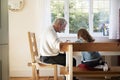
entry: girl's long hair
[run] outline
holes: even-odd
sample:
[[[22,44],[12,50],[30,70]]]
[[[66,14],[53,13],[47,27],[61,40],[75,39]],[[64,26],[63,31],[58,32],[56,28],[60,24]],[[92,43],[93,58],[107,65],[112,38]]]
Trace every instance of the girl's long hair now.
[[[93,38],[86,29],[81,29],[79,30],[77,35],[78,39],[81,37],[86,41],[88,42],[92,42],[96,40],[94,39]]]

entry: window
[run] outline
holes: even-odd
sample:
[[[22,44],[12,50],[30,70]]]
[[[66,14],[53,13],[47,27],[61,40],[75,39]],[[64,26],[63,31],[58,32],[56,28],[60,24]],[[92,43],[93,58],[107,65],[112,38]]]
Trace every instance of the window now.
[[[102,36],[108,36],[109,34],[109,26],[108,28],[109,22],[109,16],[110,4],[110,0],[51,0],[51,10],[52,20],[53,22],[56,17],[65,17],[68,22],[69,22],[67,26],[67,28],[65,32],[67,34],[73,35],[76,34],[79,29],[82,28],[82,27],[87,29],[93,36],[97,35]]]

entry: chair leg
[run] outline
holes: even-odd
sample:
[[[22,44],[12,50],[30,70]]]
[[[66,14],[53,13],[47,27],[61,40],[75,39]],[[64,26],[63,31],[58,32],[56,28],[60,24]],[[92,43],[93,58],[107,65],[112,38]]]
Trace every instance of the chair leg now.
[[[36,66],[34,65],[32,65],[32,80],[36,80],[36,74],[35,76]]]
[[[35,73],[36,75],[36,80],[39,80],[39,70],[37,68]]]
[[[57,73],[57,65],[55,65],[54,68],[54,80],[57,80],[57,76],[58,78]]]

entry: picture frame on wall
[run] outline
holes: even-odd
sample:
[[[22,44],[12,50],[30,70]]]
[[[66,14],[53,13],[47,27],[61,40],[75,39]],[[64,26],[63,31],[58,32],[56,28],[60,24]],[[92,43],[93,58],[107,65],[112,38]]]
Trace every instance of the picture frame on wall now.
[[[8,3],[8,9],[13,12],[21,11],[24,7],[25,3],[25,0],[9,0]]]

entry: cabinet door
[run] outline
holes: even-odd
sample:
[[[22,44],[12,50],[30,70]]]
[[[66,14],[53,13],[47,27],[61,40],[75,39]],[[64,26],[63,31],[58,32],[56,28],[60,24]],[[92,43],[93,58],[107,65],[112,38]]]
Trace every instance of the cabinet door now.
[[[9,52],[8,47],[8,0],[0,0],[0,80],[9,80],[9,55],[8,52],[9,54],[8,50]]]
[[[0,80],[2,80],[2,51],[0,46]],[[0,30],[1,28],[1,0],[0,1]],[[0,32],[0,38],[1,36],[1,34]],[[1,42],[1,38],[0,39],[0,43]],[[1,47],[1,44],[0,45]]]
[[[0,80],[2,80],[2,66],[1,68],[2,64],[1,59],[0,61]]]

